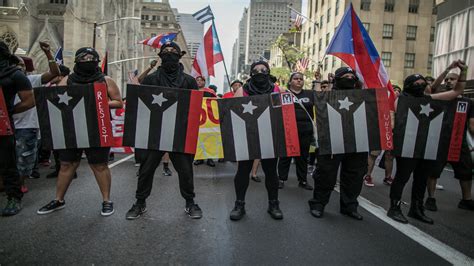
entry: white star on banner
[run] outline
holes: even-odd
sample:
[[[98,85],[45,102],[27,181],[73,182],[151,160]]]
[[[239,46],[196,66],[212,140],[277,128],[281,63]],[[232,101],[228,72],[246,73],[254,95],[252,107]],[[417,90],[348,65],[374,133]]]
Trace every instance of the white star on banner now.
[[[430,106],[430,103],[429,103],[425,105],[420,105],[421,109],[420,113],[418,114],[425,114],[428,118],[430,114],[430,113],[434,111]]]
[[[251,113],[249,114],[253,115],[253,111],[258,107],[256,105],[255,107],[252,103],[252,101],[250,101],[250,102],[246,104],[242,104],[243,108],[244,108],[243,113]]]
[[[338,101],[340,104],[339,110],[343,109],[347,109],[345,110],[349,111],[349,107],[354,104],[348,100],[348,96],[347,98],[346,96],[344,100],[338,100]]]
[[[67,91],[63,94],[58,94],[59,99],[58,104],[63,103],[66,105],[68,105],[69,101],[70,100],[74,97],[70,97],[67,93]]]
[[[164,102],[168,101],[167,99],[163,97],[162,93],[158,94],[160,95],[156,95],[152,94],[153,98],[152,104],[157,104],[161,107]]]

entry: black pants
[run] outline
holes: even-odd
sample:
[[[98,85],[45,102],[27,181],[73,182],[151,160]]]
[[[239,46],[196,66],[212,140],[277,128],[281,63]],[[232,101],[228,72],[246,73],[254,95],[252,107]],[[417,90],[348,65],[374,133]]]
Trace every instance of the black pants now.
[[[15,142],[14,136],[0,136],[0,152],[1,156],[0,163],[0,176],[2,176],[6,193],[9,199],[10,198],[20,199],[24,196],[20,189],[21,185],[20,179],[16,163]]]
[[[317,155],[316,171],[313,173],[314,183],[313,199],[309,203],[322,206],[325,206],[329,201],[330,196],[336,183],[339,166],[341,167],[340,172],[340,210],[343,212],[352,212],[357,210],[358,204],[357,198],[360,194],[363,182],[363,178],[367,171],[368,159],[368,153],[365,152],[361,153],[357,153],[334,155]]]
[[[390,190],[390,198],[393,200],[401,200],[402,196],[403,190],[411,175],[413,172],[413,178],[412,193],[411,197],[412,201],[422,201],[424,198],[424,194],[426,189],[427,179],[432,172],[432,171],[436,166],[436,161],[434,161],[419,159],[396,157],[396,174]]]
[[[269,200],[278,200],[278,178],[276,169],[278,159],[262,159],[261,162],[262,168],[265,175],[265,184],[267,191]],[[245,201],[245,196],[247,189],[249,185],[249,176],[251,172],[254,160],[248,160],[246,161],[239,161],[236,175],[234,179],[235,190],[236,192],[237,200]]]
[[[151,192],[155,170],[158,166],[163,156],[167,152],[161,151],[137,149],[135,151],[139,160],[140,164],[138,182],[136,194],[136,199],[139,201],[144,201],[147,199]],[[170,159],[178,174],[179,180],[180,192],[183,198],[188,202],[192,202],[195,196],[194,192],[193,173],[193,159],[194,155],[182,153],[169,153]]]
[[[307,182],[307,173],[309,150],[310,144],[312,139],[312,135],[305,134],[307,135],[299,135],[300,151],[301,155],[298,157],[284,157],[279,159],[278,166],[278,174],[280,180],[287,181],[292,158],[294,158],[295,162],[296,170],[297,177],[299,182]]]

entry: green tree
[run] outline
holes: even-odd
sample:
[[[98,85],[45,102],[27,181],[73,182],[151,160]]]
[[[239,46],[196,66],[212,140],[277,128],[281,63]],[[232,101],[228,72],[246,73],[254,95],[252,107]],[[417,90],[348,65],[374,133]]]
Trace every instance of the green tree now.
[[[275,46],[282,52],[283,58],[285,61],[289,70],[292,71],[296,62],[300,59],[304,57],[304,52],[302,52],[299,48],[294,45],[290,45],[288,39],[284,35],[280,35],[275,41],[273,44]]]

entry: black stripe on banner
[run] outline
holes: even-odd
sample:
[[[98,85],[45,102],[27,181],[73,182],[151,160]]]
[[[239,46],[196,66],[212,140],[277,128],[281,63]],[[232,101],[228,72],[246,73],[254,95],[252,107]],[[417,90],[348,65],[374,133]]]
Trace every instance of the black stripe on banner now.
[[[123,146],[134,147],[135,143],[136,122],[137,118],[138,97],[138,93],[140,86],[132,84],[127,84],[126,102],[125,115],[124,125],[123,142]]]

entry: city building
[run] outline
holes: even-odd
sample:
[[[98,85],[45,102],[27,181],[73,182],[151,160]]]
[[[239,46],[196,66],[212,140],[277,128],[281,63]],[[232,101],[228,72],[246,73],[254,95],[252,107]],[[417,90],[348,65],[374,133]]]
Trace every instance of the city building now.
[[[433,0],[308,0],[306,16],[311,20],[304,23],[302,33],[302,47],[312,60],[311,69],[316,69],[317,65],[321,64],[324,77],[344,64],[337,58],[330,55],[325,56],[325,52],[347,7],[352,2],[355,10],[375,45],[392,83],[401,85],[405,77],[412,73],[432,74],[432,59],[435,31],[436,11]]]
[[[237,45],[234,54],[233,52],[232,64],[234,68],[231,67],[231,75],[233,79],[242,79],[242,75],[245,71],[245,54],[247,39],[247,32],[248,8],[244,8],[241,20],[239,22],[239,34],[236,40]]]
[[[192,58],[194,58],[201,43],[203,39],[204,29],[204,25],[198,21],[190,14],[179,13],[178,10],[173,8],[173,11],[177,22],[180,26],[183,33],[185,37],[189,53]]]

